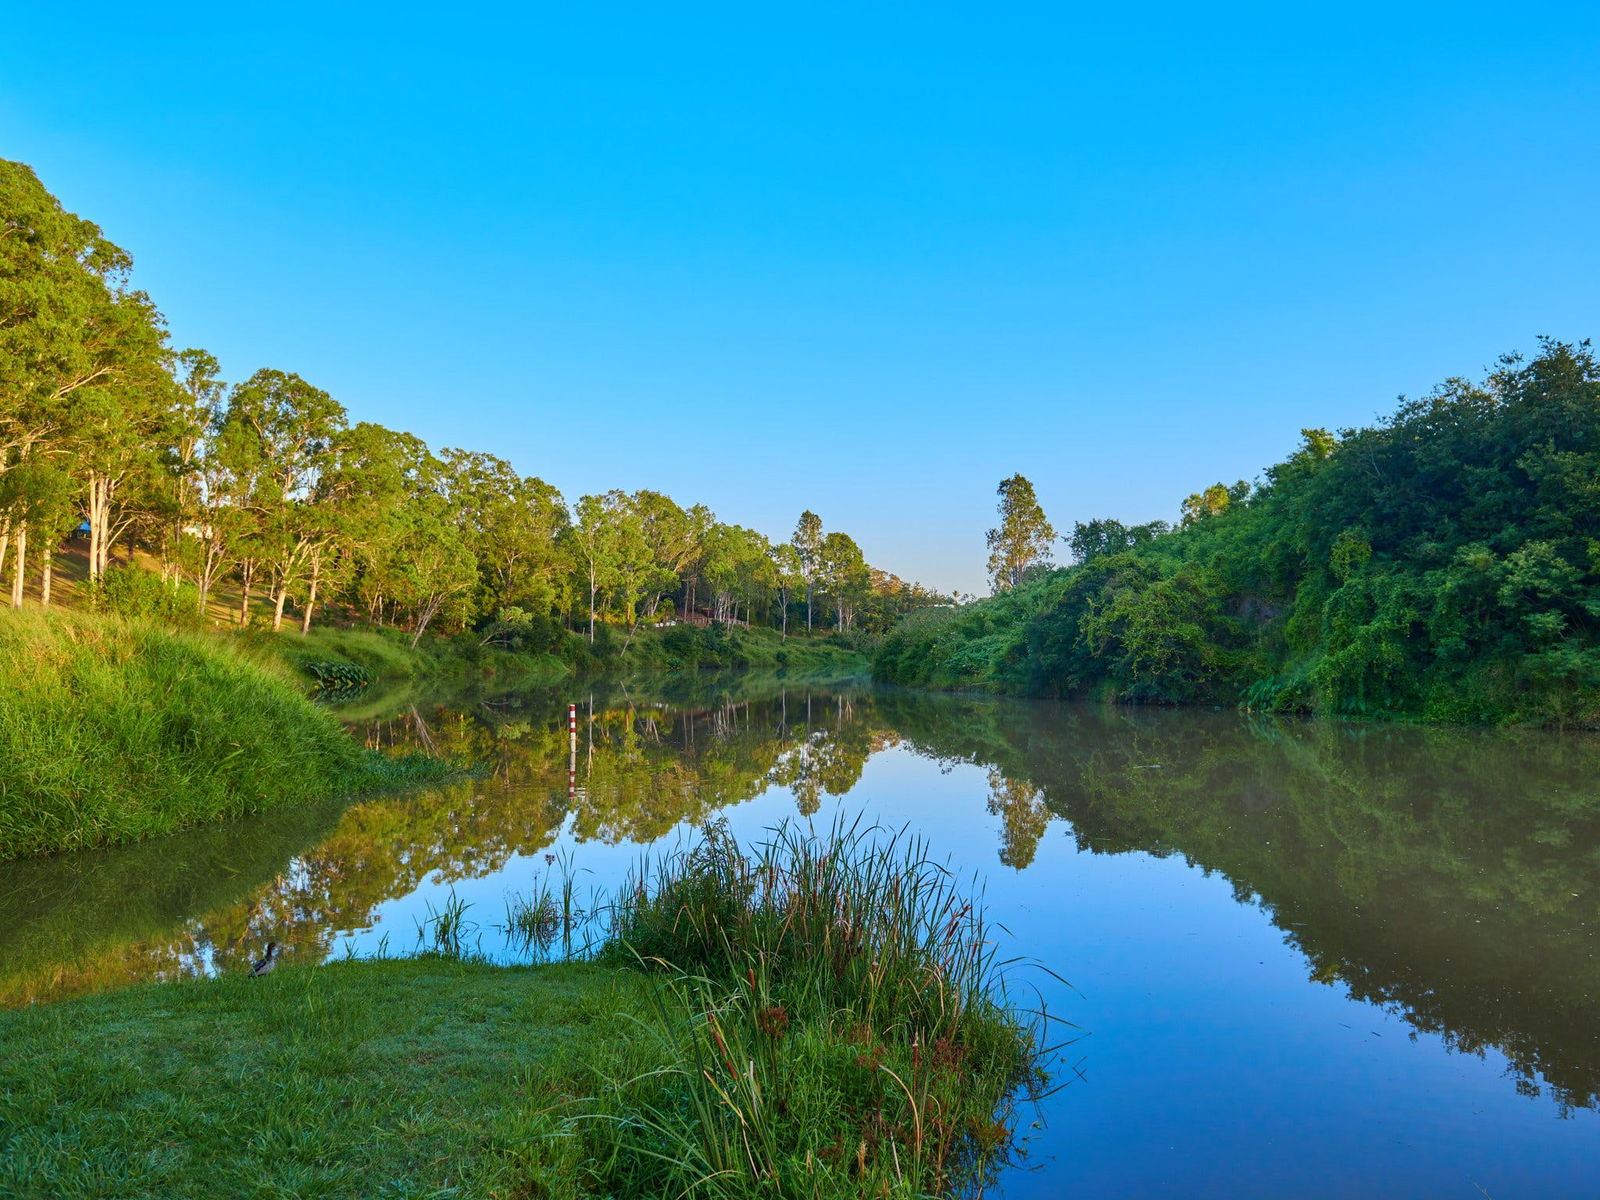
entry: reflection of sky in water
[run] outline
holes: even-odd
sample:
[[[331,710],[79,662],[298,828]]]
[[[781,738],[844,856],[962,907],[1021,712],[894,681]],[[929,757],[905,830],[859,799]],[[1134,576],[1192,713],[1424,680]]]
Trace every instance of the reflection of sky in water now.
[[[911,828],[963,874],[981,878],[992,918],[1011,932],[1007,950],[1049,964],[1076,987],[1023,968],[1053,1013],[1090,1031],[1065,1057],[1083,1075],[1047,1103],[1048,1126],[1031,1139],[1033,1169],[1008,1176],[1007,1196],[1590,1196],[1600,1191],[1600,1119],[1529,1095],[1501,1052],[1453,1053],[1438,1033],[1415,1033],[1404,1012],[1350,999],[1347,985],[1308,982],[1311,964],[1284,928],[1307,937],[1325,959],[1376,984],[1440,998],[1435,1010],[1485,1036],[1480,1000],[1534,1040],[1523,1054],[1570,1068],[1595,1040],[1566,1028],[1562,965],[1582,979],[1593,940],[1550,893],[1593,883],[1589,752],[1569,742],[1497,743],[1487,736],[1458,743],[1492,778],[1461,812],[1454,746],[1416,733],[1349,734],[1300,727],[1263,733],[1222,715],[1107,716],[1038,707],[986,708],[896,696],[852,713],[819,702],[815,722],[860,733],[904,726],[951,758],[938,762],[902,745],[873,753],[845,797],[825,797],[813,821],[825,827],[838,815]],[[578,838],[566,809],[566,741],[549,740],[556,722],[531,709],[522,774],[482,782],[445,803],[382,800],[364,809],[273,818],[247,833],[260,862],[233,861],[241,831],[209,830],[157,847],[61,860],[10,895],[0,879],[0,919],[22,892],[20,951],[51,962],[27,936],[30,912],[55,931],[82,929],[150,871],[156,911],[127,927],[156,930],[137,944],[82,938],[106,968],[81,986],[107,986],[152,972],[236,970],[275,929],[298,929],[286,965],[303,965],[321,954],[313,932],[331,925],[330,953],[407,953],[418,945],[418,925],[454,898],[467,904],[468,946],[511,958],[501,931],[508,897],[556,874],[545,854],[570,858],[580,905],[617,884],[642,858],[626,820],[613,831],[619,844]],[[991,808],[990,752],[1033,773],[1057,814],[1070,809],[1080,828],[1053,814],[1026,871],[999,861],[1007,829]],[[697,752],[755,732],[728,760],[733,795],[785,774],[771,756],[796,753],[755,710],[696,710],[728,725],[690,730]],[[1280,917],[1238,897],[1227,876],[1139,850],[1099,854],[1078,850],[1075,834],[1105,845],[1159,845],[1230,861],[1295,912]],[[746,841],[798,811],[795,791],[777,783],[724,814]],[[1569,956],[1555,965],[1534,962],[1523,1002],[1522,977],[1496,969],[1522,933]],[[1526,789],[1530,802],[1486,824],[1483,809],[1533,762],[1561,766]],[[474,855],[497,833],[528,849],[474,879]],[[1343,856],[1274,840],[1297,830],[1352,834]],[[640,775],[612,775],[631,787],[679,761],[653,730]],[[438,862],[466,878],[405,883],[404,860]],[[1481,896],[1451,872],[1463,862],[1503,872]],[[105,897],[57,912],[37,898],[85,889]],[[1350,921],[1348,894],[1376,898],[1379,913],[1366,924]],[[1533,863],[1526,895],[1508,894],[1506,864]],[[1509,905],[1494,933],[1472,941],[1473,914],[1497,915]],[[1547,849],[1551,833],[1577,837],[1570,853]],[[592,804],[587,828],[605,828],[609,810]],[[803,729],[801,705],[791,697],[783,717]],[[682,824],[660,839],[668,846],[693,834]],[[869,753],[864,739],[832,763]],[[1142,772],[1160,754],[1173,770]],[[8,934],[0,921],[0,976]]]
[[[964,874],[980,873],[992,918],[1009,929],[1013,951],[1046,963],[1072,981],[1069,990],[1039,971],[1019,970],[1016,978],[1039,989],[1051,1012],[1090,1032],[1064,1055],[1083,1075],[1047,1103],[1047,1128],[1031,1136],[1029,1166],[1006,1180],[1006,1196],[1302,1196],[1593,1196],[1600,1176],[1600,1119],[1589,1109],[1561,1121],[1547,1104],[1531,1103],[1507,1083],[1504,1057],[1460,1055],[1373,1005],[1349,1000],[1345,987],[1308,984],[1305,959],[1255,905],[1239,905],[1227,880],[1190,867],[1181,858],[1077,851],[1064,824],[1054,820],[1025,872],[998,865],[999,818],[986,812],[987,771],[964,763],[947,770],[903,747],[875,754],[849,796],[827,800],[814,823],[863,813],[886,827],[909,825]],[[386,932],[393,950],[415,945],[416,923],[454,897],[467,902],[486,951],[498,953],[506,896],[547,868],[542,854],[515,858],[493,876],[449,884],[432,882],[379,908],[375,926],[350,938],[358,953],[371,953]],[[549,851],[571,854],[583,895],[621,880],[641,858],[638,846],[573,841],[568,830]],[[789,791],[776,788],[727,814],[734,832],[748,839],[796,811]],[[685,825],[664,841],[693,835]]]

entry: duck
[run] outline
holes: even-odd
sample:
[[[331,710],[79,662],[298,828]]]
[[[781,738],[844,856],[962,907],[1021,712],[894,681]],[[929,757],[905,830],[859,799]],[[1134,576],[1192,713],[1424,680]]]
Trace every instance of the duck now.
[[[265,956],[255,962],[250,969],[249,974],[252,977],[262,976],[272,971],[277,964],[277,950],[278,944],[274,941],[269,941]]]

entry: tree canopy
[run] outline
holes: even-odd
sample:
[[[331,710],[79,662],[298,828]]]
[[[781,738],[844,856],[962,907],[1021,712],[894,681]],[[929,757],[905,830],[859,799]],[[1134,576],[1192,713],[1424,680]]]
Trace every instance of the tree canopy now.
[[[1369,428],[1302,431],[1302,444],[1258,483],[1212,484],[1183,501],[1180,525],[1126,526],[1110,518],[1078,522],[1068,540],[1076,563],[1028,581],[1018,590],[957,612],[923,615],[900,626],[885,646],[877,669],[888,678],[1051,694],[1101,694],[1138,702],[1229,701],[1267,709],[1355,715],[1416,715],[1439,720],[1600,725],[1600,370],[1590,345],[1545,339],[1531,360],[1508,354],[1481,382],[1453,378]],[[990,562],[1009,572],[1016,561],[1003,554]]]
[[[823,627],[883,629],[907,609],[944,599],[868,566],[855,541],[806,510],[792,542],[775,545],[764,535],[652,490],[608,490],[568,504],[554,487],[490,453],[463,449],[434,450],[410,434],[351,419],[337,398],[293,372],[265,367],[230,385],[214,355],[196,347],[173,351],[161,316],[147,295],[130,287],[131,258],[92,223],[66,211],[24,164],[0,160],[0,579],[9,571],[13,604],[21,605],[27,576],[39,572],[39,597],[49,603],[51,570],[67,533],[87,522],[89,578],[95,584],[139,550],[153,558],[165,587],[202,617],[220,580],[236,582],[241,625],[264,597],[275,630],[292,610],[306,632],[320,606],[411,631],[477,629],[490,641],[508,629],[579,628],[592,643],[618,631],[624,650],[640,626],[667,621],[765,623],[787,632],[803,590],[807,630],[815,627],[814,601],[824,596]]]

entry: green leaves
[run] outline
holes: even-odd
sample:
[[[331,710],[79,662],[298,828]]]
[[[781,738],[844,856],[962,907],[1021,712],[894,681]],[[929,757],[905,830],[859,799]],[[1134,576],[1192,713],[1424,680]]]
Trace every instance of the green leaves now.
[[[1000,525],[988,531],[986,539],[990,553],[988,568],[996,592],[1018,586],[1030,566],[1048,560],[1056,533],[1038,502],[1031,482],[1019,474],[1001,481],[998,487]]]
[[[1070,541],[1078,565],[964,610],[941,625],[909,620],[887,639],[875,669],[888,679],[956,686],[990,686],[1060,695],[1100,694],[1145,701],[1244,699],[1253,705],[1370,715],[1453,713],[1483,719],[1600,725],[1600,698],[1586,664],[1600,649],[1600,369],[1588,345],[1545,341],[1531,362],[1510,356],[1481,384],[1454,378],[1370,429],[1303,431],[1304,445],[1266,474],[1266,487],[1215,484],[1183,502],[1183,526],[1171,532],[1101,520],[1077,523]],[[1003,527],[991,533],[991,570],[1005,562]]]

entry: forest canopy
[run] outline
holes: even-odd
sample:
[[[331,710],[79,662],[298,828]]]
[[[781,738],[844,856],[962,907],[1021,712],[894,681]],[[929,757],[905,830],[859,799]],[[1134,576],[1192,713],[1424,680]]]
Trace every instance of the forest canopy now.
[[[230,384],[215,357],[197,347],[175,351],[153,300],[131,285],[132,258],[91,222],[66,211],[25,164],[0,160],[0,580],[9,579],[12,604],[20,607],[30,578],[47,605],[59,548],[74,534],[85,537],[89,590],[181,622],[204,620],[223,581],[241,626],[265,596],[275,630],[291,608],[306,631],[320,606],[412,632],[477,630],[488,640],[546,650],[570,628],[625,648],[641,625],[680,620],[850,631],[883,629],[908,610],[946,599],[871,566],[854,540],[807,511],[790,542],[780,542],[657,492],[613,490],[567,503],[554,487],[489,453],[459,449],[434,450],[411,434],[352,419],[340,401],[294,372],[264,368]],[[160,588],[124,568],[137,548],[152,558]]]
[[[1064,538],[1076,562],[1066,568],[1032,572],[1021,585],[973,605],[909,615],[887,638],[874,666],[878,677],[899,682],[1153,703],[1242,703],[1252,708],[1348,715],[1406,715],[1446,721],[1600,725],[1600,369],[1589,344],[1543,339],[1533,358],[1505,355],[1481,382],[1455,377],[1368,429],[1303,430],[1301,446],[1256,483],[1213,484],[1183,501],[1179,525],[1126,526],[1110,518],[1081,522]]]

